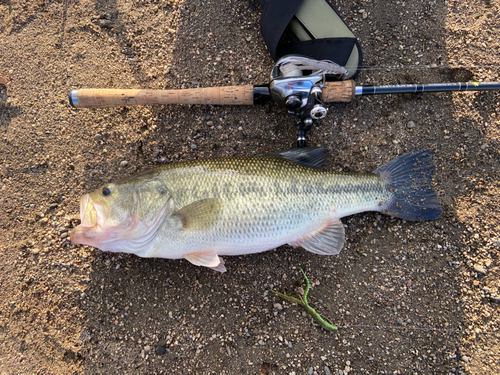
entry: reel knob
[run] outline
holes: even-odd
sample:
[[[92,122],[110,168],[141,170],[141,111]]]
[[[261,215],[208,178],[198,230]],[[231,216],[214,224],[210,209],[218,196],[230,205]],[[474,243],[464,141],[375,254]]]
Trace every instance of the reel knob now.
[[[322,119],[326,117],[327,113],[327,109],[321,105],[319,104],[317,104],[311,109],[310,113],[311,117],[316,120]]]
[[[285,107],[290,111],[294,112],[298,112],[302,105],[302,101],[300,97],[297,95],[291,95],[287,97],[285,103]]]

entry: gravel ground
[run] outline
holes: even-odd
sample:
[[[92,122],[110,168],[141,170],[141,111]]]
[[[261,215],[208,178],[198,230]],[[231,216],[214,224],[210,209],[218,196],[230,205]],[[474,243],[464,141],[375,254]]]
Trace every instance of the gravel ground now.
[[[437,164],[435,184],[445,213],[435,222],[409,222],[373,213],[345,217],[347,244],[339,256],[326,258],[286,246],[272,252],[225,259],[228,273],[222,274],[178,260],[144,259],[125,254],[111,254],[69,243],[68,231],[78,224],[79,197],[100,185],[155,165],[196,158],[255,154],[288,149],[295,139],[294,119],[274,103],[258,107],[177,106],[106,109],[75,109],[68,106],[67,91],[79,88],[183,88],[266,83],[273,63],[259,34],[260,5],[248,0],[168,0],[0,1],[0,273],[0,373],[151,373],[238,374],[455,373],[500,374],[499,314],[500,290],[498,208],[500,204],[500,95],[493,92],[360,97],[349,103],[332,105],[328,116],[310,133],[310,143],[331,149],[330,169],[341,171],[368,171],[418,146],[433,149]],[[333,2],[362,43],[367,68],[358,78],[358,84],[375,84],[499,80],[500,1],[496,0],[439,1],[339,0]],[[269,293],[270,288],[290,291],[303,285],[299,268],[305,269],[313,285],[310,299],[318,311],[340,326],[338,332],[326,332],[312,322],[301,309]]]

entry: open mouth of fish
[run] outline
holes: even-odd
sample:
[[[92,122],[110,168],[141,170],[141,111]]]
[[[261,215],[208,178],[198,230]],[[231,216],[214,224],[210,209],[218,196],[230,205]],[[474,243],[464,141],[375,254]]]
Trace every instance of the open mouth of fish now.
[[[106,204],[92,201],[88,193],[81,197],[80,208],[80,212],[81,224],[74,228],[70,236],[71,241],[76,244],[89,244],[89,240],[98,238],[102,231],[103,224],[106,220],[109,214],[109,210]]]

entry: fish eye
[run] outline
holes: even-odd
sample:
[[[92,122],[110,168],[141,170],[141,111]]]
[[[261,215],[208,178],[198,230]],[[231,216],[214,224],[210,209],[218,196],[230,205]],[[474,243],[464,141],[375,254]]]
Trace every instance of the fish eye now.
[[[104,187],[102,190],[103,197],[104,196],[109,196],[111,194],[111,190],[107,187]]]

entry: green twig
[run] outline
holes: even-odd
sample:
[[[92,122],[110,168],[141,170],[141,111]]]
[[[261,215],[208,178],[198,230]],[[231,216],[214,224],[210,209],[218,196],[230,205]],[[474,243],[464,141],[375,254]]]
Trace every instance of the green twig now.
[[[310,284],[309,280],[304,271],[300,269],[303,275],[306,282],[306,288],[303,295],[298,294],[300,298],[297,298],[283,294],[272,289],[271,292],[284,299],[293,303],[295,303],[304,307],[306,311],[320,326],[329,331],[336,330],[338,329],[338,327],[330,323],[318,313],[317,313],[315,309],[310,306],[307,300],[307,298],[310,288]]]

